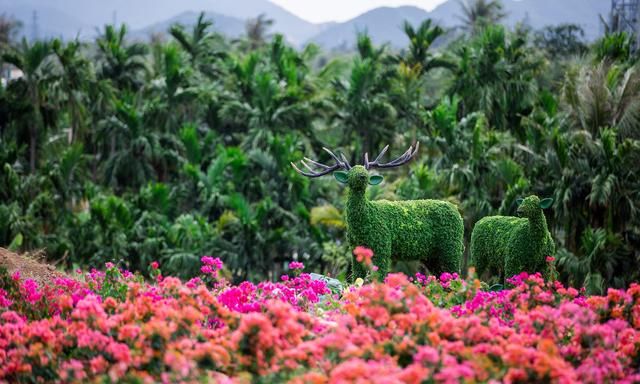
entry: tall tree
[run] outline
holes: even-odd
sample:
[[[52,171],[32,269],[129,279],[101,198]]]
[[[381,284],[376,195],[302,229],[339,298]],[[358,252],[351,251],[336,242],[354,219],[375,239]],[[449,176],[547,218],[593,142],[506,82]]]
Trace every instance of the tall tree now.
[[[183,50],[189,55],[192,67],[199,69],[202,72],[211,75],[215,73],[214,60],[224,56],[223,52],[218,48],[222,43],[222,38],[211,30],[213,22],[205,19],[205,13],[201,12],[190,33],[186,32],[184,27],[180,25],[171,26],[170,33],[178,42]]]
[[[462,14],[460,18],[463,23],[463,27],[469,34],[476,34],[489,25],[495,24],[501,21],[507,14],[503,11],[503,6],[500,0],[465,0],[460,2]]]
[[[386,47],[375,48],[370,37],[361,33],[358,37],[358,55],[354,59],[350,75],[346,81],[338,81],[334,82],[335,90],[335,102],[338,107],[337,119],[339,123],[344,125],[342,144],[355,143],[352,161],[359,159],[364,152],[375,153],[393,138],[393,119],[397,113],[390,101],[388,92],[392,80],[398,72],[388,65],[391,59],[386,52]]]
[[[22,27],[22,23],[18,20],[13,19],[5,14],[1,14],[0,17],[0,49],[5,47],[11,44],[15,39],[17,34]]]
[[[14,66],[23,72],[23,76],[16,80],[18,83],[22,84],[27,97],[31,104],[31,110],[29,115],[25,116],[29,138],[29,161],[31,172],[35,172],[37,166],[38,148],[40,137],[45,126],[42,114],[48,88],[48,82],[52,76],[51,45],[49,42],[37,41],[31,44],[24,38],[18,46],[2,55],[4,61]]]
[[[60,102],[66,105],[71,127],[71,131],[69,135],[71,142],[82,141],[85,134],[86,126],[86,108],[85,106],[88,102],[87,88],[92,80],[93,74],[93,69],[86,57],[82,55],[82,43],[76,40],[65,44],[56,39],[52,44],[53,51],[60,67],[60,73],[58,77],[58,85]]]
[[[269,20],[265,14],[259,14],[256,18],[250,19],[246,22],[245,29],[246,36],[249,50],[254,50],[264,45],[269,37],[268,31],[270,27],[274,24],[274,20],[270,19]]]
[[[530,52],[527,35],[520,33],[508,33],[503,26],[490,26],[472,40],[471,44],[460,46],[456,52],[457,60],[457,67],[454,72],[453,82],[449,90],[450,94],[459,94],[462,98],[462,115],[478,110],[482,111],[489,120],[491,126],[503,130],[511,130],[522,141],[525,135],[521,122],[522,116],[528,114],[532,109],[537,89],[536,78],[544,67],[544,60],[540,55]]]
[[[419,70],[421,74],[426,73],[432,69],[440,67],[448,68],[454,66],[451,62],[435,56],[432,51],[432,46],[436,40],[445,34],[445,30],[441,27],[437,25],[433,25],[432,19],[422,21],[418,28],[414,28],[412,24],[405,20],[403,27],[404,31],[409,39],[409,46],[408,51],[403,60],[411,67],[420,66]]]
[[[547,26],[542,30],[537,32],[535,38],[535,43],[538,47],[546,50],[552,59],[566,57],[574,55],[578,55],[586,52],[588,48],[584,39],[584,30],[579,25],[573,24],[563,24],[554,26]]]
[[[103,34],[97,39],[98,51],[98,60],[97,71],[101,78],[107,79],[111,80],[118,89],[129,90],[138,90],[142,85],[144,80],[144,76],[148,70],[146,60],[147,46],[140,43],[127,43],[126,37],[127,33],[127,28],[124,24],[118,29],[111,25],[106,25]]]

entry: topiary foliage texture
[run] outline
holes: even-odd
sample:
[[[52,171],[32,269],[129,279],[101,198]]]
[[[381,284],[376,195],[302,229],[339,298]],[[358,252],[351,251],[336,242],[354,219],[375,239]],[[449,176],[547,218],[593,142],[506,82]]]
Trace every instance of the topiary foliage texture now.
[[[492,216],[483,218],[476,223],[471,236],[470,250],[472,263],[476,267],[476,271],[480,277],[486,272],[499,277],[500,281],[524,271],[531,273],[544,271],[546,267],[546,257],[555,254],[555,245],[549,232],[543,210],[550,207],[554,203],[552,199],[548,198],[541,200],[536,196],[530,196],[524,199],[518,199],[518,217],[506,216]]]
[[[337,162],[335,166],[329,166],[304,158],[317,168],[311,168],[303,160],[302,164],[311,172],[302,172],[293,164],[297,171],[306,176],[317,177],[333,172],[336,179],[349,187],[346,209],[347,237],[350,247],[365,246],[373,251],[373,264],[378,268],[376,277],[381,280],[387,275],[394,260],[418,260],[433,273],[448,272],[459,272],[463,250],[463,220],[455,205],[448,202],[436,200],[385,201],[369,201],[366,196],[367,185],[377,185],[384,179],[379,175],[368,175],[371,168],[389,168],[401,165],[409,161],[417,153],[418,145],[412,147],[400,157],[388,163],[380,163],[379,160],[389,147],[387,146],[373,162],[368,162],[368,155],[365,155],[365,164],[351,167],[342,155],[342,160],[325,148]],[[353,258],[352,279],[366,276],[367,268]]]

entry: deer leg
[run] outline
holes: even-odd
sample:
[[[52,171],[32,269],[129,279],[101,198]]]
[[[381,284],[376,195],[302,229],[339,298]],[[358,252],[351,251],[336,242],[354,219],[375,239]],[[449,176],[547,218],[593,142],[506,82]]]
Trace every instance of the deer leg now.
[[[362,278],[363,280],[366,276],[367,272],[367,270],[364,265],[356,260],[355,256],[352,257],[351,268],[351,282],[356,282],[354,281],[358,278]]]
[[[379,281],[383,281],[386,277],[390,270],[391,266],[391,253],[392,253],[390,245],[386,245],[379,248],[373,257],[373,263],[378,269],[374,274],[375,279]]]
[[[457,247],[453,244],[447,249],[440,249],[440,263],[439,273],[445,272],[456,273],[460,273],[462,253],[462,247]]]

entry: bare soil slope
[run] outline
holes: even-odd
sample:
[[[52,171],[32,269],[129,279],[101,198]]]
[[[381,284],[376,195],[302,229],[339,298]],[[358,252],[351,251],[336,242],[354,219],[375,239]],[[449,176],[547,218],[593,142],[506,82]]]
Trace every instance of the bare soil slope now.
[[[16,271],[20,271],[21,277],[33,279],[40,284],[45,284],[52,283],[55,278],[65,276],[64,274],[56,270],[54,266],[35,260],[37,256],[21,255],[0,247],[0,266],[5,267],[9,272],[11,274]]]

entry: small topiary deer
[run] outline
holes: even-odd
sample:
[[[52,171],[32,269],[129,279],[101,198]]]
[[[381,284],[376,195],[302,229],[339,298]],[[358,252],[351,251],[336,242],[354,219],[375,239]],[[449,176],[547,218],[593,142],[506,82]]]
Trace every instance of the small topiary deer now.
[[[365,153],[364,164],[351,167],[343,154],[341,159],[329,150],[324,148],[336,162],[332,167],[306,158],[302,162],[309,172],[302,171],[292,163],[297,172],[305,176],[314,178],[333,173],[338,181],[348,185],[349,189],[346,207],[347,239],[350,247],[364,246],[374,251],[373,264],[378,268],[376,278],[383,279],[388,274],[393,260],[418,260],[433,273],[448,272],[459,272],[463,250],[463,220],[455,205],[448,202],[435,200],[389,201],[369,201],[365,193],[368,184],[375,185],[382,183],[383,176],[368,174],[371,169],[385,169],[399,166],[408,162],[418,152],[418,145],[410,147],[401,157],[387,163],[379,162],[389,146],[385,147],[375,160],[370,161]],[[352,263],[352,278],[366,277],[367,269],[353,258]]]
[[[524,271],[531,273],[544,271],[546,267],[546,256],[552,256],[555,251],[555,245],[549,232],[543,210],[550,207],[554,201],[550,198],[541,200],[536,196],[530,196],[525,199],[517,199],[518,207],[517,212],[520,217],[504,216],[494,216],[486,217],[477,222],[472,233],[470,245],[471,259],[479,276],[487,272],[494,276],[499,276],[501,283],[505,279]]]

